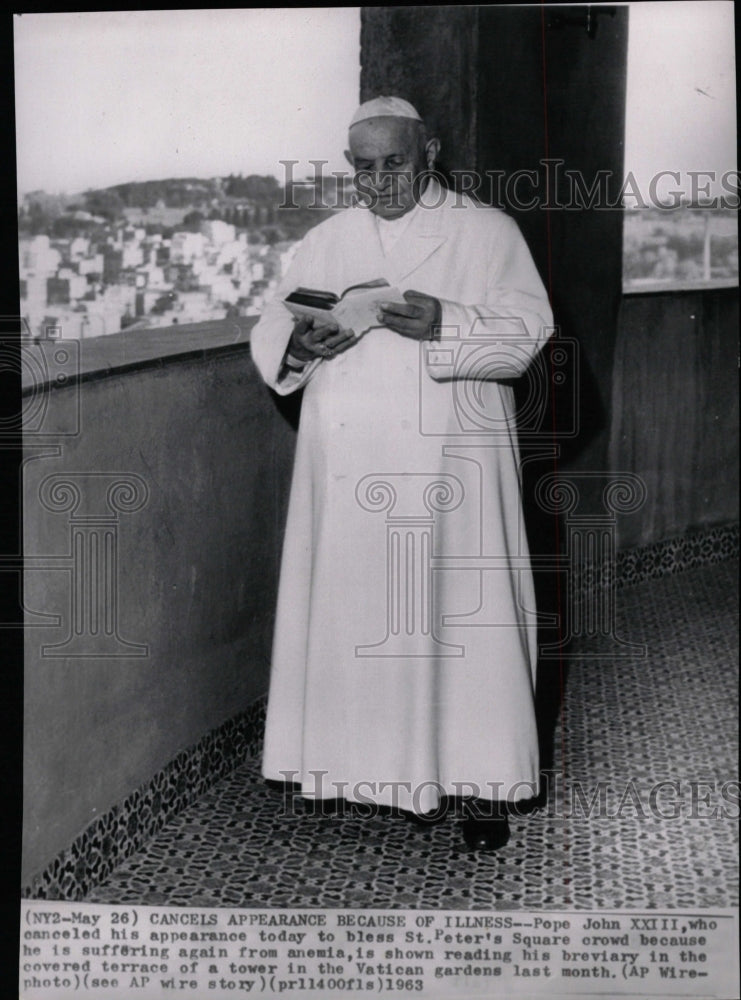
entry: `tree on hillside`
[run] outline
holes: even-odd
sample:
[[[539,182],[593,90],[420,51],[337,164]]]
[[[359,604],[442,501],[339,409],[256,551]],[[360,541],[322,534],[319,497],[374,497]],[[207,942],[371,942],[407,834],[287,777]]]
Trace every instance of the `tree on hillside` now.
[[[191,232],[198,232],[205,218],[204,214],[197,209],[186,214],[184,218],[181,226],[174,228],[179,229],[184,229]]]
[[[85,192],[85,209],[94,215],[101,216],[110,221],[114,221],[122,216],[124,205],[123,201],[116,191],[109,189],[105,190],[94,190]]]
[[[237,176],[231,175],[224,180],[224,191],[228,196],[244,198],[260,204],[273,204],[276,200],[280,189],[276,178],[269,175],[249,175],[243,178],[241,174]]]

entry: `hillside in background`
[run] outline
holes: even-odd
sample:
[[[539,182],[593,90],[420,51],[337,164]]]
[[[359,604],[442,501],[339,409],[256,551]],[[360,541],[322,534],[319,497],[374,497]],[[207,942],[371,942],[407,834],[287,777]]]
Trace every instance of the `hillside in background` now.
[[[23,198],[18,214],[20,234],[30,236],[44,234],[54,238],[94,234],[99,228],[120,221],[142,226],[149,232],[159,232],[168,235],[179,230],[196,231],[203,220],[221,220],[258,234],[269,243],[299,239],[310,229],[348,201],[351,186],[349,177],[342,183],[332,176],[283,186],[272,175],[240,175],[212,178],[174,178],[121,184],[71,195],[50,195],[42,191],[31,192]]]

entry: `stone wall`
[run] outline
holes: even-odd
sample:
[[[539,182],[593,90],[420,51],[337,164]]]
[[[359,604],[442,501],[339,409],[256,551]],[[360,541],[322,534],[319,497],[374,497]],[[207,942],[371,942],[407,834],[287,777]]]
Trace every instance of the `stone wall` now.
[[[45,444],[29,436],[24,475],[26,645],[24,783],[24,881],[66,846],[92,819],[119,801],[209,731],[244,709],[266,691],[280,551],[295,435],[262,384],[244,343],[230,352],[168,362],[46,392]],[[54,439],[53,430],[76,432]]]

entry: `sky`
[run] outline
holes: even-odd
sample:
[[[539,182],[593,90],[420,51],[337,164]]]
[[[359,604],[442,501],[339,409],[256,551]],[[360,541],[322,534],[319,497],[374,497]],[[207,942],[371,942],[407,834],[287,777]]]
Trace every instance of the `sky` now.
[[[237,173],[269,173],[283,179],[282,159],[297,159],[296,177],[308,175],[311,159],[327,159],[327,170],[343,170],[347,123],[358,103],[360,8],[267,8],[26,14],[15,16],[15,47],[18,187],[21,193],[36,189],[69,193],[131,181],[181,176],[211,177]],[[736,168],[733,3],[719,0],[631,4],[625,165],[643,187],[658,170],[726,170]]]
[[[38,189],[68,193],[130,181],[182,176],[210,177],[232,173],[281,174],[280,159],[301,159],[305,174],[312,170],[307,160],[326,157],[332,169],[344,169],[347,124],[359,101],[359,8],[255,8],[231,10],[185,10],[26,14],[14,17],[18,184],[20,192]]]
[[[662,170],[705,170],[717,173],[736,168],[736,112],[734,4],[723,0],[695,0],[691,2],[651,2],[630,4],[628,59],[625,170],[632,170],[641,189],[645,189],[652,175]]]

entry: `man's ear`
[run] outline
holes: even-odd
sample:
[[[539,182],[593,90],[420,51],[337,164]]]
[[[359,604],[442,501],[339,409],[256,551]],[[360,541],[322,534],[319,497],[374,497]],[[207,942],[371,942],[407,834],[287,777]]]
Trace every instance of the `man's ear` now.
[[[432,169],[441,149],[441,144],[438,138],[432,137],[425,145],[425,155],[428,169]]]
[[[352,166],[354,166],[354,161],[351,153],[349,150],[345,150],[344,155],[348,163]]]

